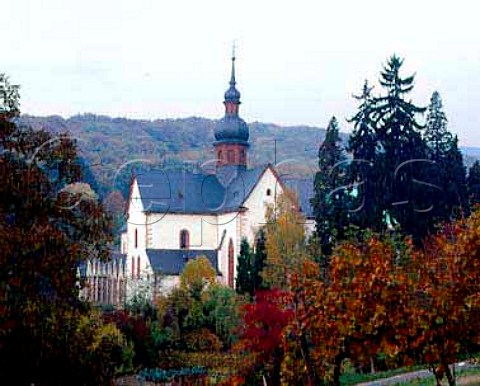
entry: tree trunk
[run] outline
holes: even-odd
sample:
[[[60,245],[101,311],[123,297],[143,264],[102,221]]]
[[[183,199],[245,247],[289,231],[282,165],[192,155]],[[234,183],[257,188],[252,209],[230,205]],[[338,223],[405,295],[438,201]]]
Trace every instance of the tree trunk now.
[[[370,371],[371,369],[371,374],[374,374],[375,372],[375,365],[373,356],[370,356],[370,364],[371,368]]]
[[[345,354],[343,352],[336,355],[335,360],[333,378],[333,385],[336,386],[340,386],[340,385],[341,365],[344,358],[345,358]]]
[[[438,373],[437,373],[435,365],[433,365],[435,364],[431,365],[432,371],[435,377],[436,382],[436,386],[442,386],[441,381],[441,379],[439,377]]]
[[[302,337],[301,335],[300,340],[301,345],[300,346],[302,354],[306,367],[307,376],[308,380],[308,386],[313,386],[316,384],[316,380],[314,372],[312,371],[313,367],[313,365],[311,362],[310,353],[309,355],[308,345],[305,337],[302,333]]]
[[[455,376],[453,376],[449,366],[447,363],[444,363],[443,365],[445,368],[445,372],[448,382],[449,386],[456,386],[456,381]]]

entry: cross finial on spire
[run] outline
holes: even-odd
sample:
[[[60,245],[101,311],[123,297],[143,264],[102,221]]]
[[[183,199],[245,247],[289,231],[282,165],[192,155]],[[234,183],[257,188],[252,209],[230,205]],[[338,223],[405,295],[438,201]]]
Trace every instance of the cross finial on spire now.
[[[236,45],[234,40],[232,43],[231,71],[231,75],[229,83],[229,87],[227,91],[226,91],[224,95],[225,97],[225,102],[229,102],[230,103],[232,102],[237,105],[240,104],[240,94],[238,90],[236,88],[235,69],[236,51]]]
[[[234,39],[232,46],[232,64],[231,77],[230,84],[231,86],[235,86],[236,83],[235,78],[235,65],[234,65],[236,57],[235,56],[236,44]]]

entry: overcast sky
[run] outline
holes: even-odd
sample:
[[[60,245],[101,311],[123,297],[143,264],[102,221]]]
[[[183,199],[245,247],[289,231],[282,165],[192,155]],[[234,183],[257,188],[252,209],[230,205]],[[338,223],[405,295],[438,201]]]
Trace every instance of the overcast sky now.
[[[475,2],[462,0],[332,1],[255,1],[113,0],[77,1],[55,0],[7,0],[2,3],[2,21],[0,28],[2,43],[0,72],[7,72],[12,82],[21,84],[22,112],[37,115],[61,115],[65,117],[86,112],[136,118],[156,118],[198,116],[218,118],[223,115],[223,93],[227,87],[232,40],[237,42],[237,79],[243,102],[241,112],[246,122],[259,121],[290,125],[304,124],[324,127],[332,115],[337,115],[345,132],[351,128],[344,120],[355,112],[355,102],[350,95],[359,91],[365,78],[376,84],[383,63],[394,52],[405,58],[404,75],[416,72],[416,86],[411,98],[416,104],[427,105],[432,91],[438,90],[442,96],[451,130],[458,134],[463,145],[480,145],[480,30]]]

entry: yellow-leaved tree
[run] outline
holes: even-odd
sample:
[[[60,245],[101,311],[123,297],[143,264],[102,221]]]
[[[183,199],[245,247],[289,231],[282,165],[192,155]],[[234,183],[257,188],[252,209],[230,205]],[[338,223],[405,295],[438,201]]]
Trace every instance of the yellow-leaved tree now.
[[[292,273],[300,269],[302,263],[307,257],[304,226],[305,219],[299,210],[298,200],[295,194],[291,191],[285,190],[277,199],[276,206],[267,208],[266,217],[267,221],[265,226],[267,259],[265,267],[262,273],[262,277],[265,284],[272,288],[289,289],[290,285],[290,280]]]
[[[199,300],[202,293],[207,287],[216,283],[216,273],[209,260],[205,256],[201,256],[188,262],[180,276],[181,288],[187,290],[192,297]]]

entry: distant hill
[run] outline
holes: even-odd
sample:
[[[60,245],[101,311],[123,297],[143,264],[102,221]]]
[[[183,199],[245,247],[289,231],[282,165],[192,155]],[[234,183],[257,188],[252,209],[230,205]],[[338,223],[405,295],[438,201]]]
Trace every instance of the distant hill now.
[[[126,197],[132,166],[139,170],[164,166],[185,164],[185,167],[193,168],[214,158],[213,148],[214,132],[217,120],[195,117],[179,119],[140,120],[85,114],[71,117],[66,119],[59,116],[39,117],[24,115],[18,119],[18,123],[37,128],[43,128],[52,133],[67,132],[77,138],[82,158],[89,169],[86,174],[88,180],[103,198],[115,191],[119,191]],[[282,126],[268,123],[254,122],[249,124],[251,147],[249,153],[249,162],[251,166],[269,163],[277,164],[282,173],[291,173],[297,176],[305,176],[313,174],[316,170],[318,148],[323,140],[325,132],[323,128],[304,126]],[[480,148],[464,147],[465,161],[468,166],[480,157]],[[345,146],[348,140],[348,134],[340,133]]]
[[[18,119],[18,123],[36,128],[42,128],[52,133],[67,132],[78,140],[81,155],[95,180],[98,191],[103,198],[114,190],[119,190],[126,196],[131,166],[135,165],[137,169],[184,164],[189,167],[207,162],[214,158],[213,146],[215,125],[219,121],[195,117],[180,119],[137,120],[133,119],[115,118],[90,114],[83,114],[66,119],[58,116],[39,117],[24,115]],[[316,168],[318,147],[323,140],[325,132],[323,128],[303,126],[281,126],[273,124],[255,122],[250,124],[250,139],[249,162],[251,166],[269,163],[280,164],[282,170],[303,176],[312,174]],[[342,135],[346,141],[348,135]]]

